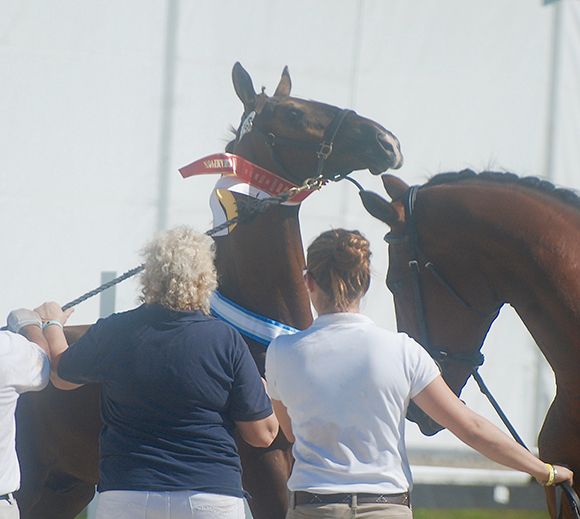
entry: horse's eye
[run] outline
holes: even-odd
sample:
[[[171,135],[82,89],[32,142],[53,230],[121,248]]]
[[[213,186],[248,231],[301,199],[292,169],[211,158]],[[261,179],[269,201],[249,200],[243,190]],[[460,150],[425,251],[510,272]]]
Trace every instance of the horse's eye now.
[[[300,118],[300,114],[299,112],[295,110],[292,110],[287,113],[287,117],[290,122],[297,122]]]
[[[387,282],[387,286],[390,291],[394,295],[402,291],[405,285],[405,281],[401,279],[397,279],[399,280],[388,280]]]

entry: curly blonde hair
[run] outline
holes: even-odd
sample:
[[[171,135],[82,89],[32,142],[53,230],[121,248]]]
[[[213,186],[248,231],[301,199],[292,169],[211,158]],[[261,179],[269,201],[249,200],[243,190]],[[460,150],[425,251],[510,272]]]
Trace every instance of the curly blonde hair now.
[[[359,299],[367,292],[370,284],[370,260],[371,254],[369,241],[358,231],[350,231],[340,228],[324,232],[313,241],[307,252],[307,269],[314,280],[335,307],[341,311],[345,311],[354,300]]]
[[[161,233],[143,249],[142,254],[145,259],[145,269],[141,276],[142,292],[140,300],[147,304],[156,303],[175,310],[201,310],[204,314],[209,314],[209,301],[211,293],[217,288],[217,276],[214,264],[215,250],[213,239],[197,232],[185,226],[181,226]]]

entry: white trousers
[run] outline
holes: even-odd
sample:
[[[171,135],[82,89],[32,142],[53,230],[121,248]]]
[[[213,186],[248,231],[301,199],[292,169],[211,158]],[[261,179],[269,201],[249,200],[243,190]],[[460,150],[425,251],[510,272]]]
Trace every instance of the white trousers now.
[[[19,509],[15,500],[12,494],[9,494],[9,498],[0,500],[0,519],[20,519]]]
[[[170,492],[123,491],[107,491],[99,495],[96,515],[96,519],[237,519],[245,519],[244,499],[231,496],[187,491]]]

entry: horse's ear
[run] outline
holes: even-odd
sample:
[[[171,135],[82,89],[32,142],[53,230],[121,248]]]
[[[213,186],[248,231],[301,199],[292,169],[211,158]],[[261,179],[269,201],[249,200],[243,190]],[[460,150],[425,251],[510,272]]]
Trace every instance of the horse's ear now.
[[[247,72],[238,61],[236,62],[232,71],[232,79],[236,93],[244,105],[244,110],[247,115],[254,109],[257,95],[254,89],[253,83],[251,78]]]
[[[394,200],[401,198],[404,193],[410,188],[404,181],[397,177],[389,174],[386,174],[381,176],[382,181],[385,189],[393,201]]]
[[[289,96],[291,89],[291,81],[289,73],[288,66],[285,66],[278,86],[273,96]]]
[[[392,227],[400,221],[400,217],[399,213],[394,206],[376,193],[370,191],[360,190],[359,195],[365,208],[371,215]]]

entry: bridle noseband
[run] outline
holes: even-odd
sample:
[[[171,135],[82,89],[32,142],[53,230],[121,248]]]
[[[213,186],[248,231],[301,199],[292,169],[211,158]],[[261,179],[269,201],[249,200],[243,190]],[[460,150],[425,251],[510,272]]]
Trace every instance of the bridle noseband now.
[[[479,311],[462,298],[436,269],[433,263],[429,261],[421,250],[418,229],[418,224],[415,207],[419,186],[411,186],[407,192],[404,201],[404,207],[407,231],[405,235],[395,235],[388,233],[384,238],[388,243],[407,242],[409,253],[409,265],[411,276],[414,302],[421,344],[438,363],[453,362],[464,364],[474,370],[484,363],[484,356],[479,350],[476,354],[462,353],[451,353],[433,348],[430,341],[425,313],[425,309],[422,286],[420,276],[420,262],[452,296],[457,302],[470,311],[482,317],[490,318],[497,315],[499,308],[489,313]]]
[[[301,141],[277,136],[271,132],[267,134],[252,125],[256,113],[253,112],[247,116],[244,114],[242,121],[238,130],[238,135],[242,136],[251,132],[261,138],[266,146],[279,175],[299,185],[301,184],[301,180],[295,178],[284,168],[278,159],[276,152],[276,145],[288,145],[308,150],[315,151],[318,158],[317,168],[315,178],[319,178],[325,180],[339,180],[345,176],[344,174],[338,174],[331,177],[324,177],[323,172],[326,161],[333,151],[333,145],[338,132],[346,116],[350,113],[354,113],[354,110],[344,109],[339,111],[325,130],[323,141],[319,143]]]

